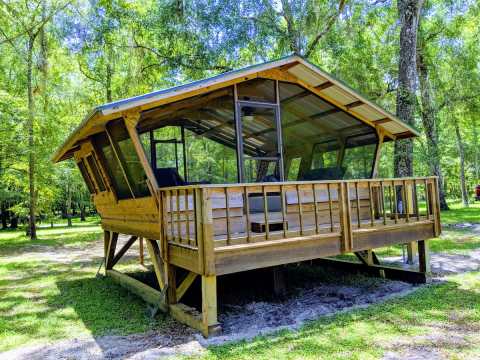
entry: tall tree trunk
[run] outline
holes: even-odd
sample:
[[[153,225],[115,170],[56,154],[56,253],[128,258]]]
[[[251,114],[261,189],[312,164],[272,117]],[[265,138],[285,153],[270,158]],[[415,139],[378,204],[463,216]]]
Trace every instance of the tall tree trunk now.
[[[36,35],[29,35],[27,51],[27,84],[28,106],[28,116],[27,125],[28,137],[29,171],[29,224],[27,232],[31,239],[34,240],[37,238],[36,231],[36,200],[35,177],[35,154],[34,131],[35,105],[33,95],[33,50]]]
[[[68,227],[72,227],[72,217],[71,213],[72,199],[70,188],[67,188],[67,200],[66,207],[67,223]]]
[[[460,181],[462,200],[464,206],[467,207],[469,206],[468,193],[466,184],[465,173],[465,153],[463,140],[461,134],[460,128],[457,117],[453,114],[453,122],[455,129],[456,139],[458,151],[460,159]]]
[[[475,179],[478,183],[480,176],[480,168],[479,159],[478,140],[477,119],[474,117],[472,121],[472,125],[473,127],[472,131],[473,135],[473,139],[474,159],[474,163]]]
[[[430,84],[428,68],[424,58],[424,44],[421,40],[417,50],[417,65],[420,88],[422,109],[421,114],[422,121],[427,140],[427,154],[429,161],[430,168],[433,174],[439,178],[439,190],[440,208],[443,210],[449,210],[448,205],[446,201],[444,188],[444,181],[440,161],[440,153],[438,143],[438,135],[437,126],[438,112],[433,103],[432,90]]]
[[[7,208],[6,204],[2,202],[1,207],[1,217],[2,229],[6,229],[7,227],[7,218],[8,220]]]
[[[419,14],[424,0],[398,0],[397,4],[401,27],[400,40],[398,89],[397,92],[397,116],[409,125],[414,125],[415,99],[416,63],[416,54],[417,34]],[[394,173],[396,177],[413,176],[413,144],[412,139],[395,140],[394,155]]]
[[[80,221],[84,222],[85,220],[86,222],[86,216],[85,212],[86,208],[86,205],[79,205],[80,209]]]

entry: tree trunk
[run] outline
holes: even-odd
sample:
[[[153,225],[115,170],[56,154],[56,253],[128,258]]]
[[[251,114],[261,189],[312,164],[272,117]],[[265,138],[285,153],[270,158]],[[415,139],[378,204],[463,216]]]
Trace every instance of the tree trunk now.
[[[68,227],[72,227],[72,222],[71,209],[72,203],[71,196],[71,192],[69,188],[67,190],[67,200],[66,207],[67,223]]]
[[[34,131],[34,127],[35,107],[33,95],[33,76],[32,72],[33,68],[33,63],[32,63],[35,35],[29,35],[27,53],[27,84],[28,106],[28,118],[27,122],[29,158],[29,221],[28,234],[33,241],[37,238],[36,231],[36,201],[35,178],[35,154]]]
[[[6,229],[7,227],[7,218],[8,220],[7,208],[5,204],[3,202],[1,205],[1,217],[2,229]]]
[[[84,222],[85,220],[86,222],[85,211],[86,206],[84,205],[80,205],[80,221]]]
[[[476,182],[478,182],[480,177],[480,166],[479,162],[478,139],[477,120],[475,117],[472,120],[473,131],[472,129],[473,136],[473,140],[474,158],[474,164],[475,178]]]
[[[11,217],[10,228],[13,229],[17,229],[18,225],[18,217],[14,215]]]
[[[465,153],[463,140],[461,134],[459,125],[458,120],[454,114],[453,117],[453,121],[455,129],[456,139],[460,160],[460,181],[462,200],[464,206],[467,207],[469,206],[468,193],[466,185],[465,172]]]
[[[397,92],[397,116],[403,121],[410,125],[414,125],[415,97],[416,65],[416,53],[417,33],[419,13],[424,0],[398,0],[397,4],[401,26],[400,40],[398,89]],[[396,177],[413,176],[413,144],[412,139],[395,140],[394,155],[394,173]]]
[[[448,205],[446,201],[445,194],[444,180],[440,162],[440,153],[438,143],[438,135],[437,126],[438,112],[433,103],[432,91],[429,78],[429,71],[424,59],[423,42],[420,42],[417,50],[417,67],[420,86],[421,100],[422,108],[421,117],[427,140],[427,155],[431,171],[439,180],[439,192],[440,206],[441,210],[449,210]]]

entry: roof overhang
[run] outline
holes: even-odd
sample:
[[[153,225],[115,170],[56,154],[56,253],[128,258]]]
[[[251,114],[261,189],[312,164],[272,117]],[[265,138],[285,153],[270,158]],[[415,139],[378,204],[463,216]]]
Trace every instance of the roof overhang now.
[[[255,65],[221,74],[205,79],[174,87],[106,104],[95,108],[70,135],[54,155],[53,161],[58,162],[72,157],[75,149],[82,140],[93,134],[103,131],[105,124],[110,120],[121,117],[124,112],[131,111],[143,111],[183,99],[191,97],[240,82],[262,76],[262,74],[272,70],[279,70],[328,101],[362,121],[374,126],[385,133],[390,139],[406,138],[420,135],[418,131],[402,121],[395,116],[363,96],[342,82],[296,54],[277,60]]]

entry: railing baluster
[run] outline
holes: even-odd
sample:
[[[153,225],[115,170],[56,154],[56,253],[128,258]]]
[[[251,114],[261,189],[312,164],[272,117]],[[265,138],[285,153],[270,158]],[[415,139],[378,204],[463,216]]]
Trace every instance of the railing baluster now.
[[[189,205],[188,198],[189,190],[187,189],[185,189],[184,196],[185,209],[186,225],[186,236],[187,242],[190,246],[190,240],[191,242],[190,235],[190,228],[189,209]]]
[[[318,216],[318,214],[317,197],[316,199],[315,183],[312,183],[313,200],[314,204],[314,210],[315,214],[314,218],[315,222],[315,231],[318,235],[319,231]]]
[[[269,228],[268,209],[268,203],[267,194],[265,188],[265,186],[262,186],[263,199],[264,207],[264,216],[265,228],[266,240],[270,239],[269,238]]]
[[[381,203],[383,215],[383,224],[386,225],[386,212],[385,201],[384,186],[382,181],[380,181],[381,200]]]
[[[298,183],[296,186],[297,200],[298,209],[299,215],[300,235],[303,235],[303,211],[300,194],[299,187]]]
[[[409,221],[409,203],[407,189],[406,185],[406,180],[403,180],[403,191],[402,195],[404,199],[404,203],[405,217],[407,224]]]
[[[251,231],[250,212],[249,202],[248,193],[248,189],[246,185],[243,185],[243,189],[245,202],[246,220],[246,228],[247,238],[247,242],[250,242],[251,238]]]
[[[429,220],[430,216],[430,198],[428,188],[427,180],[425,177],[424,181],[425,191],[426,209],[426,219]]]
[[[181,228],[181,220],[180,201],[180,190],[177,189],[176,192],[176,206],[177,224],[177,229],[179,242],[182,243]]]
[[[283,235],[285,239],[287,236],[287,227],[288,227],[286,211],[287,210],[286,205],[287,207],[286,200],[286,195],[283,183],[281,186],[280,184],[281,202],[282,215],[283,227]]]
[[[415,209],[417,216],[417,221],[420,221],[420,217],[419,208],[418,199],[417,184],[415,178],[413,181],[414,192],[415,202]]]
[[[231,239],[230,219],[229,208],[229,203],[228,188],[226,187],[224,187],[225,205],[226,217],[227,237],[227,245],[230,245]]]
[[[396,187],[395,182],[396,181],[392,180],[392,189],[394,200],[394,210],[395,210],[394,214],[395,224],[399,223],[398,222],[398,203]]]
[[[329,209],[330,227],[330,231],[333,232],[334,230],[333,211],[332,201],[331,194],[331,190],[330,183],[327,183],[328,201]],[[338,203],[338,192],[337,194],[337,205]]]
[[[358,228],[361,228],[360,209],[360,202],[358,188],[358,181],[356,181],[355,184],[356,202],[357,223]]]
[[[373,199],[373,194],[372,190],[371,183],[372,182],[368,181],[369,200],[369,206],[371,223],[371,227],[375,226],[374,225],[374,216]]]
[[[173,190],[171,190],[170,192],[169,190],[170,202],[170,213],[171,231],[172,241],[174,242],[175,240],[174,223],[174,219],[173,200]]]

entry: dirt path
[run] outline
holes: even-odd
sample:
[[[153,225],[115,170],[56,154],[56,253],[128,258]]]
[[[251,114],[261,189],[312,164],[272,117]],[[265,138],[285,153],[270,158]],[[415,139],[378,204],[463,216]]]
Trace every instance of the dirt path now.
[[[295,290],[295,294],[280,302],[252,302],[242,305],[227,305],[219,316],[224,330],[222,335],[206,340],[198,334],[180,325],[161,334],[149,333],[125,336],[106,336],[67,340],[54,343],[22,347],[0,354],[0,359],[95,359],[155,359],[183,354],[188,355],[202,354],[205,346],[243,339],[284,329],[296,329],[307,321],[326,315],[379,303],[395,297],[403,296],[418,288],[402,282],[354,276],[349,280],[332,283],[313,283]],[[424,337],[400,339],[384,357],[390,360],[396,359],[441,358],[434,346],[428,346],[436,341],[453,341],[459,344],[470,334],[470,329],[466,329],[462,332],[458,329],[443,328],[434,334],[442,339]],[[21,254],[11,254],[9,258],[20,256],[24,259],[29,256],[39,259],[64,263],[89,260],[97,262],[101,259],[103,251],[100,241],[86,247],[68,248],[35,247]],[[437,278],[447,274],[480,270],[480,250],[474,250],[466,254],[431,254],[432,271]],[[132,257],[139,253],[134,252]]]

